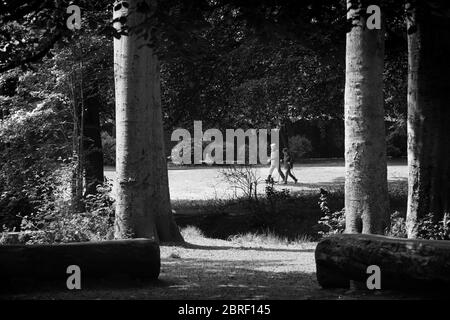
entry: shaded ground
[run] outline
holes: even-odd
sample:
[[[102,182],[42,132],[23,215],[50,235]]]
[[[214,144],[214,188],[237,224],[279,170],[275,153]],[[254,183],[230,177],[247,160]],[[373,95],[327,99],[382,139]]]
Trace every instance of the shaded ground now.
[[[77,291],[46,289],[40,286],[39,291],[4,295],[0,298],[7,299],[290,299],[402,299],[429,298],[433,295],[380,291],[375,292],[346,290],[342,289],[328,290],[321,289],[316,281],[315,274],[314,251],[316,243],[279,244],[262,243],[255,239],[251,243],[246,240],[225,241],[200,237],[194,234],[184,234],[191,244],[187,247],[172,247],[162,246],[161,251],[162,265],[159,280],[145,283],[132,283],[116,282],[113,287],[104,284],[91,289],[87,288]]]
[[[226,167],[192,167],[188,168],[169,168],[169,183],[171,200],[198,200],[213,199],[217,198],[222,199],[240,195],[239,190],[237,190],[223,180],[220,175],[220,170]],[[319,187],[341,185],[344,183],[345,171],[343,160],[318,160],[305,163],[296,164],[293,171],[300,183],[296,185],[292,183],[286,186],[282,185],[277,185],[277,189],[287,188],[293,191],[318,189]],[[407,176],[407,167],[405,161],[390,161],[388,167],[388,177],[390,181],[406,180]],[[265,179],[268,171],[268,167],[258,167],[257,172],[260,178]],[[108,179],[114,178],[114,168],[108,166],[105,170],[105,174]],[[261,184],[260,192],[263,192],[263,184]],[[273,176],[277,180],[278,176]]]

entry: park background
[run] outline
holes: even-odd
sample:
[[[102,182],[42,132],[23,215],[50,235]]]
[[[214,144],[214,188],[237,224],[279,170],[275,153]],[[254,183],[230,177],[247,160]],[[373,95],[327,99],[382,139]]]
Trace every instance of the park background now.
[[[170,141],[172,131],[182,127],[192,132],[193,121],[202,120],[204,129],[279,128],[281,148],[289,146],[296,160],[294,171],[299,180],[298,184],[265,184],[267,166],[218,166],[196,165],[182,167],[167,163],[172,212],[185,240],[195,245],[191,248],[163,247],[163,279],[170,279],[157,291],[144,289],[137,293],[138,297],[220,297],[220,289],[230,296],[259,298],[276,297],[323,296],[314,280],[313,250],[317,241],[330,234],[343,232],[345,225],[344,194],[344,103],[346,36],[346,1],[330,1],[326,3],[292,2],[276,5],[263,1],[246,5],[233,1],[208,1],[195,5],[190,2],[169,1],[160,6],[162,23],[156,33],[160,66],[161,105],[166,159],[176,142]],[[3,28],[9,36],[2,35],[2,65],[0,79],[0,225],[5,232],[20,232],[17,240],[28,244],[108,240],[114,238],[115,197],[111,183],[114,178],[116,151],[116,128],[113,41],[115,34],[110,25],[113,5],[108,1],[81,2],[82,12],[81,29],[74,32],[59,24],[66,19],[53,19],[56,8],[42,6],[33,17],[34,9],[20,3],[26,14],[11,10],[2,16]],[[383,79],[383,100],[385,132],[388,164],[389,213],[391,224],[385,234],[406,238],[405,220],[408,191],[406,156],[408,51],[403,2],[385,1],[382,6],[386,21]],[[448,226],[424,216],[420,223],[419,237],[429,239],[448,239]],[[14,59],[36,48],[43,54],[24,62]],[[224,269],[227,275],[226,280],[213,278]],[[333,291],[330,295],[335,298],[342,295],[344,291]],[[260,252],[267,253],[267,259],[259,262]],[[197,289],[207,287],[212,283],[212,292]],[[275,289],[270,279],[271,275],[278,281]],[[106,291],[106,295],[124,294]],[[296,287],[285,283],[302,283]]]

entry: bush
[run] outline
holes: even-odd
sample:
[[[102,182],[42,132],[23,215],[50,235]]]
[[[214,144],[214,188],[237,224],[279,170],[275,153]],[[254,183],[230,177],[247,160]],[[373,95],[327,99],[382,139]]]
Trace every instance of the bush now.
[[[260,199],[254,203],[251,207],[251,211],[253,216],[252,221],[253,226],[257,228],[268,228],[277,224],[282,217],[287,217],[281,211],[287,207],[288,203],[292,198],[289,189],[276,190],[274,186],[273,180],[269,181],[266,181],[265,192],[265,197]]]
[[[344,232],[345,228],[345,209],[339,210],[341,211],[332,212],[329,207],[328,202],[328,193],[326,190],[320,189],[320,195],[319,199],[318,204],[323,215],[318,222],[319,229],[318,234],[322,236],[326,236],[331,234],[335,234]]]
[[[407,236],[406,222],[404,217],[402,216],[400,212],[396,211],[392,214],[392,215],[390,219],[390,228],[386,231],[386,235],[388,236],[402,238],[406,238]]]
[[[105,165],[114,166],[115,164],[116,144],[116,142],[114,138],[107,133],[107,132],[103,131],[101,134],[102,146],[103,151],[104,163]]]
[[[266,198],[267,202],[268,201],[271,212],[277,214],[279,211],[279,205],[287,200],[291,198],[290,190],[285,188],[279,191],[274,188],[274,184],[273,180],[270,181],[266,182],[265,192]]]
[[[260,178],[257,173],[257,169],[255,167],[248,165],[233,165],[221,170],[220,169],[220,174],[226,182],[236,189],[241,190],[243,194],[247,199],[251,200],[252,198],[257,199],[257,188],[260,181]]]
[[[45,216],[35,217],[31,217],[25,216],[22,220],[21,231],[34,231],[38,230],[42,232],[33,233],[26,243],[28,244],[45,243],[60,243],[109,240],[113,239],[114,210],[112,197],[108,196],[111,190],[111,185],[104,185],[97,188],[98,192],[96,195],[88,196],[84,201],[85,212],[75,213],[71,211],[70,201],[60,199],[56,202],[54,211]]]
[[[321,229],[318,233],[322,236],[326,236],[332,234],[342,233],[345,229],[345,210],[333,212],[328,208],[326,195],[321,194],[319,201],[319,205],[323,214],[318,223]],[[423,218],[418,222],[418,238],[429,240],[450,240],[450,220],[447,214],[444,219],[438,222],[434,221],[432,213]],[[400,212],[396,211],[391,215],[390,222],[390,227],[385,231],[385,235],[388,236],[400,238],[407,238],[406,218]]]
[[[396,158],[406,156],[407,152],[407,133],[406,122],[403,118],[392,123],[388,127],[388,132],[386,137],[387,153],[388,156]]]
[[[447,213],[442,221],[435,222],[432,214],[429,214],[421,220],[418,225],[418,237],[423,239],[436,240],[450,240],[450,220]]]
[[[290,150],[295,159],[299,159],[309,155],[312,151],[312,145],[310,140],[304,136],[298,135],[289,138],[289,142]]]
[[[19,192],[5,192],[0,195],[0,227],[6,230],[17,231],[19,230],[22,218],[24,216],[32,214],[35,210],[34,206],[30,202],[26,196]]]
[[[345,232],[345,209],[342,210],[334,212],[330,212],[321,217],[318,223],[322,230],[318,231],[318,234],[322,236],[327,236],[333,234],[337,234]]]

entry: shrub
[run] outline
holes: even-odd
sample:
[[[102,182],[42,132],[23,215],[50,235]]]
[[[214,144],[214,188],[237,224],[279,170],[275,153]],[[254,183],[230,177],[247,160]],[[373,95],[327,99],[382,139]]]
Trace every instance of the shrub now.
[[[321,230],[317,233],[322,236],[326,236],[331,234],[335,234],[344,232],[345,228],[345,208],[339,211],[333,212],[330,209],[328,205],[328,192],[322,189],[321,190],[319,199],[318,204],[323,215],[319,220],[318,224]]]
[[[406,151],[407,141],[407,133],[406,122],[404,119],[400,119],[388,125],[388,132],[386,137],[387,153],[388,156],[399,158],[398,157],[406,156],[407,150]]]
[[[252,198],[257,199],[257,188],[260,181],[260,178],[257,173],[257,169],[255,167],[248,165],[233,165],[221,170],[220,169],[220,174],[226,182],[236,189],[241,191],[246,198],[251,200]]]
[[[390,219],[390,228],[384,233],[388,236],[402,238],[406,238],[407,236],[406,222],[404,217],[402,216],[400,212],[396,211],[392,214],[392,215]]]
[[[254,227],[261,228],[267,228],[275,225],[277,220],[278,220],[282,217],[281,210],[286,206],[288,201],[292,199],[289,189],[277,190],[274,186],[273,180],[269,180],[271,181],[266,181],[265,192],[265,197],[256,202],[251,208],[253,215],[252,221]]]
[[[322,236],[326,236],[332,234],[342,233],[345,229],[345,210],[333,212],[328,208],[326,195],[321,194],[319,205],[323,214],[318,223],[321,229],[318,233]],[[447,214],[444,219],[436,222],[431,213],[418,222],[418,238],[430,240],[450,240],[450,220]],[[390,222],[390,227],[385,231],[385,235],[400,238],[407,238],[406,218],[400,212],[396,211],[391,215]]]
[[[289,137],[289,142],[290,150],[295,159],[299,159],[303,157],[308,156],[312,151],[312,145],[310,140],[304,136],[298,135],[297,135],[290,138]]]
[[[32,214],[35,210],[34,206],[30,202],[26,196],[20,192],[13,192],[5,192],[0,195],[0,226],[7,230],[15,231],[19,230],[22,218],[20,217]]]
[[[46,243],[95,241],[108,240],[113,239],[113,234],[114,212],[113,201],[109,194],[111,190],[111,186],[106,184],[97,188],[98,192],[96,195],[88,196],[85,200],[85,212],[77,213],[72,213],[70,205],[70,201],[60,199],[56,201],[54,211],[45,216],[33,217],[26,216],[22,218],[21,231],[40,231],[42,232],[32,233],[26,244]]]
[[[115,164],[116,144],[116,142],[114,138],[107,133],[107,132],[103,131],[101,134],[102,146],[103,156],[105,165],[114,166]]]
[[[280,212],[279,211],[279,204],[280,204],[287,200],[291,198],[290,190],[285,188],[279,191],[274,188],[274,184],[273,180],[271,180],[266,182],[265,192],[266,198],[270,206],[271,210],[271,212],[276,213]]]
[[[447,213],[443,220],[435,222],[435,219],[433,218],[433,214],[429,213],[425,218],[421,219],[418,225],[418,237],[423,239],[436,240],[450,240],[450,220]]]
[[[326,236],[332,234],[336,234],[343,233],[345,229],[345,209],[342,209],[342,210],[334,212],[330,212],[321,217],[319,221],[318,222],[319,225],[323,227],[323,230],[319,231],[318,230],[318,234],[322,236]]]

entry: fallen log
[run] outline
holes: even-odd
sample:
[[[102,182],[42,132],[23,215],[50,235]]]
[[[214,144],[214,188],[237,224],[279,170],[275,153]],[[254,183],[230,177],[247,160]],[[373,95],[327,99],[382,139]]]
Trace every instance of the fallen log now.
[[[120,240],[93,242],[72,243],[51,245],[0,245],[0,276],[4,279],[25,279],[34,281],[67,279],[69,275],[66,269],[73,264],[80,268],[82,279],[87,278],[91,279],[104,278],[127,275],[133,278],[152,279],[158,278],[160,270],[160,256],[159,245],[155,241],[147,239],[130,239],[126,240]]]
[[[373,264],[380,268],[382,289],[421,289],[450,288],[450,241],[415,240],[363,234],[341,234],[328,237],[318,243],[315,253],[317,281],[324,288],[349,288],[350,280],[365,284],[370,274],[367,273],[367,268]]]

